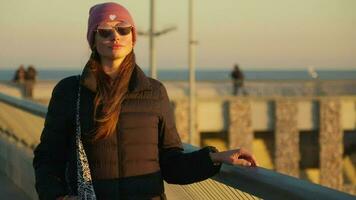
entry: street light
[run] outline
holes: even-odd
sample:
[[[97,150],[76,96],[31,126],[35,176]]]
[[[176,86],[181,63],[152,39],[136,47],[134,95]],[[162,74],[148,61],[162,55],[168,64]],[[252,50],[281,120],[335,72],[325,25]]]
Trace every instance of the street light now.
[[[188,40],[188,52],[189,74],[189,92],[190,90],[189,99],[189,143],[198,146],[200,146],[200,136],[197,132],[196,111],[197,113],[196,104],[196,86],[195,81],[196,83],[195,76],[195,46],[197,42],[194,37],[193,11],[193,0],[189,0],[188,29],[188,35],[189,33]]]
[[[155,29],[155,0],[151,0],[150,7],[150,27],[149,31],[146,32],[138,31],[138,35],[149,36],[149,73],[151,77],[156,79],[157,77],[156,59],[155,38],[177,29],[174,25],[174,27],[170,27],[156,32]]]

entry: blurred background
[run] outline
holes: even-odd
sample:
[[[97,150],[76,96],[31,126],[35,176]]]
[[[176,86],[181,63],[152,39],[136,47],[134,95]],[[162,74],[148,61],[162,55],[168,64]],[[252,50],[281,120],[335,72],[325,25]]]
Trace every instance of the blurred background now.
[[[305,70],[309,65],[321,70],[333,69],[340,70],[355,70],[356,34],[355,25],[356,15],[354,11],[356,2],[352,0],[303,0],[299,1],[285,0],[275,0],[264,2],[255,0],[247,1],[225,0],[218,2],[211,0],[195,0],[194,5],[195,38],[199,42],[197,46],[197,68],[202,69],[221,69],[229,70],[234,63],[238,62],[246,70],[276,69],[281,70]],[[93,5],[102,2],[89,0],[67,1],[20,0],[14,1],[2,0],[0,10],[1,16],[0,23],[2,31],[0,41],[1,49],[0,54],[1,58],[0,65],[1,69],[12,69],[21,64],[32,64],[41,69],[80,69],[86,62],[90,52],[86,40],[87,21],[89,8]],[[175,26],[176,30],[160,37],[156,40],[157,52],[157,61],[159,69],[181,69],[187,67],[188,22],[188,1],[156,0],[156,29],[161,30],[168,27]],[[149,21],[150,1],[128,0],[117,1],[130,10],[139,30],[144,32],[149,30]],[[135,48],[138,62],[142,68],[148,68],[148,37],[139,37]]]

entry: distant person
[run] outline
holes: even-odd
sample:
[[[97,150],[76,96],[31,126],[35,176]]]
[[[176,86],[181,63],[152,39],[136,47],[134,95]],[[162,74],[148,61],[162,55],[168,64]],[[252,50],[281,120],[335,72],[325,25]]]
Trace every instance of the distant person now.
[[[93,6],[90,10],[87,31],[87,39],[92,53],[81,75],[68,77],[60,81],[54,88],[48,109],[39,145],[35,148],[33,164],[35,170],[36,188],[40,200],[44,199],[59,200],[67,199],[106,200],[128,199],[147,200],[161,200],[166,199],[163,180],[175,184],[189,184],[207,179],[219,172],[222,163],[247,166],[256,166],[256,161],[250,153],[243,149],[236,149],[219,153],[214,147],[206,147],[190,153],[183,153],[183,146],[177,131],[167,92],[163,84],[157,80],[147,77],[136,63],[134,50],[137,34],[135,24],[127,9],[116,3],[104,3]]]
[[[242,89],[244,82],[244,76],[238,65],[239,64],[235,64],[232,73],[231,71],[231,76],[233,83],[233,95],[238,95],[239,91]]]
[[[37,78],[37,71],[33,65],[29,65],[26,71],[26,80],[34,81],[35,82]]]
[[[25,76],[25,98],[29,98],[32,99],[33,97],[33,92],[35,84],[37,77],[37,71],[33,65],[29,65],[26,71]]]
[[[16,85],[15,85],[19,90],[21,94],[22,97],[25,97],[25,81],[26,71],[24,67],[24,65],[20,65],[16,71],[15,72],[14,76],[12,80]]]
[[[20,65],[18,69],[16,70],[13,78],[13,82],[22,84],[23,83],[25,82],[26,71],[24,67],[24,65]]]

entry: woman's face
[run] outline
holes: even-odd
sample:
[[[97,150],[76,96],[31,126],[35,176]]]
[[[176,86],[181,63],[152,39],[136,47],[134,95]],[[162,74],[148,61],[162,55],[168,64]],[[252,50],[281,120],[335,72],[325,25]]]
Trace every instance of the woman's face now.
[[[97,51],[102,58],[111,59],[113,60],[125,58],[132,50],[133,46],[132,35],[132,29],[129,24],[117,21],[113,21],[109,22],[105,22],[99,25],[96,32],[95,36],[95,40],[94,44]]]

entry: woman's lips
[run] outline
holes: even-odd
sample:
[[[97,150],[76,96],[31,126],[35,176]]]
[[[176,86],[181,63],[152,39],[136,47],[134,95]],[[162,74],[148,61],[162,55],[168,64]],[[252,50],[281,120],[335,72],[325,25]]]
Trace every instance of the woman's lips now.
[[[110,48],[115,49],[121,48],[124,46],[119,44],[115,44],[111,46],[110,47]]]

